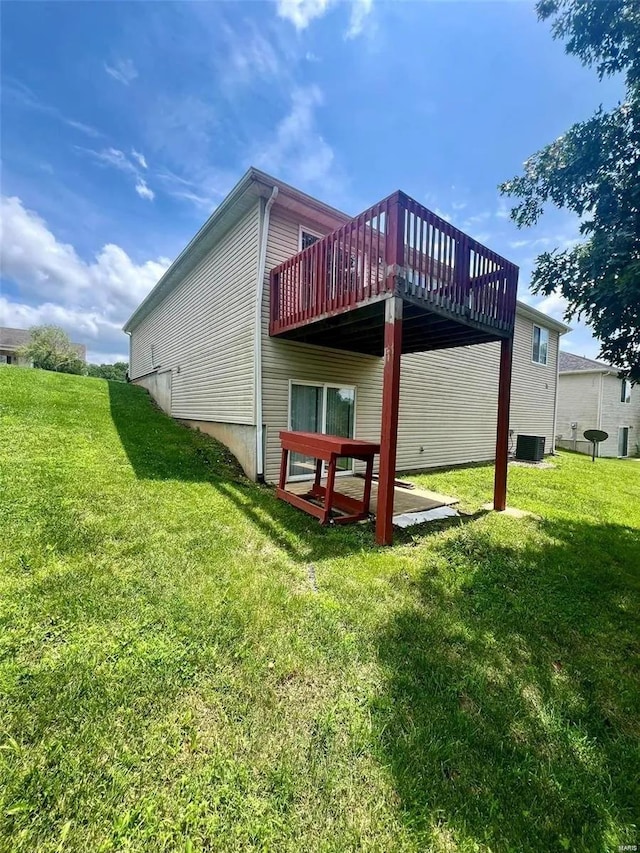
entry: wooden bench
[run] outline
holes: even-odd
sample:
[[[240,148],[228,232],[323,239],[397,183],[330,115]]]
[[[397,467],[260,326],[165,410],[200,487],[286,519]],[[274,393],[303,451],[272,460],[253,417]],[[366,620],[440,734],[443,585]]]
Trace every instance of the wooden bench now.
[[[374,456],[380,452],[380,444],[337,436],[306,432],[290,431],[280,431],[280,437],[282,452],[279,485],[276,492],[278,498],[286,501],[319,519],[322,524],[327,524],[332,520],[336,523],[350,523],[366,519],[369,514]],[[366,462],[363,498],[359,500],[335,490],[336,464],[340,457],[354,458]],[[307,495],[298,495],[286,490],[289,452],[296,452],[315,459],[315,479]],[[326,486],[321,485],[323,461],[327,463],[327,479]],[[332,519],[331,512],[334,507],[344,513]],[[320,505],[313,500],[320,501]]]

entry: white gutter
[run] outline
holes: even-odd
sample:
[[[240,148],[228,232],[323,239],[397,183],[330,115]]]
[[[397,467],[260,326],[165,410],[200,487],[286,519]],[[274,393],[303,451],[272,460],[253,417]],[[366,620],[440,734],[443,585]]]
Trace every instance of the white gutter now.
[[[270,211],[278,194],[278,187],[274,185],[271,195],[265,204],[260,238],[256,295],[255,325],[254,336],[254,368],[256,443],[256,474],[258,481],[264,481],[263,413],[262,376],[262,310],[266,261],[267,244],[269,229]]]

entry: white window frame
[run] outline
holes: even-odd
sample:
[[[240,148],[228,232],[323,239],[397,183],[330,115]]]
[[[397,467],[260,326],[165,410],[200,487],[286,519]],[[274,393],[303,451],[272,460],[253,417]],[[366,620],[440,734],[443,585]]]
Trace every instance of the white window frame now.
[[[532,328],[531,351],[531,362],[539,366],[548,366],[549,356],[550,332],[548,328],[534,323]],[[534,357],[535,335],[535,329],[539,329],[540,332],[539,347],[538,353],[540,353],[540,345],[543,331],[546,335],[546,356],[545,361],[536,360]]]
[[[630,379],[624,378],[621,381],[621,397],[620,402],[624,404],[631,404],[631,384]]]
[[[302,236],[303,232],[318,238],[318,240],[322,239],[325,235],[319,234],[312,229],[307,227],[300,224],[298,231],[298,251],[302,251]]]
[[[630,426],[619,426],[618,429],[618,458],[629,458],[630,433]],[[627,447],[627,451],[626,455],[622,456],[619,454],[621,441],[620,443],[621,434],[623,430],[627,430],[627,439],[626,443]]]
[[[323,430],[321,434],[325,434],[324,429],[326,424],[327,388],[344,388],[354,392],[354,434],[355,436],[357,421],[357,401],[358,397],[357,386],[345,383],[312,381],[308,380],[289,379],[287,430],[292,431],[291,407],[292,399],[292,385],[305,385],[323,389],[321,418]],[[291,459],[289,457],[289,466],[287,472],[287,482],[310,480],[314,478],[315,474],[313,473],[291,476],[289,472],[291,463]],[[353,476],[355,469],[355,460],[352,459],[352,465],[350,470],[336,471],[336,476]],[[323,476],[326,476],[326,464],[323,462]]]

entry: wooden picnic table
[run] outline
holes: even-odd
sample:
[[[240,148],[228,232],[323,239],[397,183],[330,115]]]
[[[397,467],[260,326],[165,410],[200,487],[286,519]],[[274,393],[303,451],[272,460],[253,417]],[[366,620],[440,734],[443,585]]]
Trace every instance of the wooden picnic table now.
[[[276,492],[278,498],[284,500],[318,518],[322,524],[327,524],[331,520],[331,512],[334,507],[345,513],[332,519],[336,523],[348,523],[362,520],[368,518],[372,481],[374,456],[380,453],[380,444],[332,435],[295,431],[280,431],[280,437],[282,452],[279,485]],[[335,490],[336,462],[341,457],[350,457],[366,462],[364,489],[362,501]],[[296,452],[315,459],[315,479],[307,495],[298,495],[286,490],[289,452]],[[323,461],[327,463],[327,479],[326,486],[321,485]]]

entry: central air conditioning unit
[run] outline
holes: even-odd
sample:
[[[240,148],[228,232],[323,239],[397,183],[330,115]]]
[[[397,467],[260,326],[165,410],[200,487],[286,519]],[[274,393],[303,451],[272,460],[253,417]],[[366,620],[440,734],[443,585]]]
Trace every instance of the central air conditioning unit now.
[[[538,462],[542,460],[544,456],[545,440],[545,436],[523,435],[518,433],[516,445],[516,459],[533,462]]]

